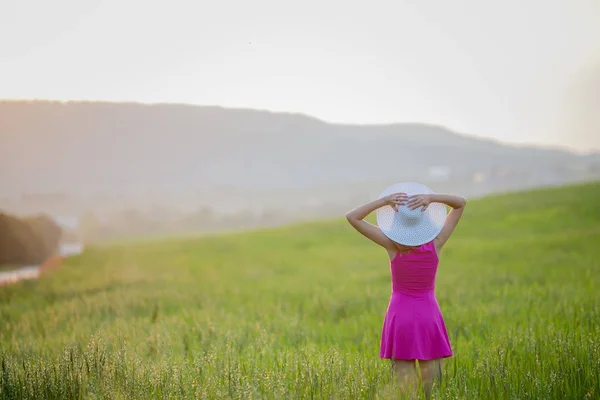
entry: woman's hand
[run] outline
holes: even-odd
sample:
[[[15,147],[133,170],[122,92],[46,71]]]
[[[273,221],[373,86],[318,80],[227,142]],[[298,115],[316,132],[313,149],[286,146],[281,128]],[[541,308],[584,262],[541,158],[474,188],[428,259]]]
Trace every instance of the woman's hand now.
[[[415,195],[411,196],[408,200],[408,205],[409,209],[414,210],[420,207],[422,207],[421,211],[425,211],[431,203],[432,202],[431,197],[430,195],[426,194],[418,194],[420,195]]]
[[[390,206],[396,211],[398,211],[398,206],[402,206],[406,204],[408,200],[408,197],[406,193],[395,193],[390,195],[389,195],[384,198],[385,204]]]

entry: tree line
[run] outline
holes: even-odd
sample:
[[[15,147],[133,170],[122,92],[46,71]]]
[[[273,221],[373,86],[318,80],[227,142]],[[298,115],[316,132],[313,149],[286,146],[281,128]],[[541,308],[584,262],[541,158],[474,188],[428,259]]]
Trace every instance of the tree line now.
[[[6,264],[17,265],[35,265],[43,263],[46,259],[58,253],[59,249],[62,232],[60,227],[52,218],[42,214],[21,218],[3,213],[0,213],[0,265]]]

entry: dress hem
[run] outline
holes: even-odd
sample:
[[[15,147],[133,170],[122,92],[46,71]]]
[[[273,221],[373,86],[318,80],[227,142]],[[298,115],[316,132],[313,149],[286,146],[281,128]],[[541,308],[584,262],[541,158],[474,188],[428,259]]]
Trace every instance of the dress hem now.
[[[401,360],[405,361],[422,360],[426,361],[431,360],[447,358],[449,358],[455,356],[451,353],[452,354],[448,354],[435,357],[407,357],[381,356],[380,354],[380,359]]]

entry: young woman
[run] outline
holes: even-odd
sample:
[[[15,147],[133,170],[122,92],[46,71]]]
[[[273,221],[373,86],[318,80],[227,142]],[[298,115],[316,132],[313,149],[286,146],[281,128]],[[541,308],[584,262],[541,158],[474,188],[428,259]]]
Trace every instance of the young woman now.
[[[382,329],[380,352],[380,357],[392,360],[393,370],[403,390],[416,391],[420,380],[428,397],[433,383],[441,377],[442,359],[453,355],[442,314],[434,293],[436,273],[439,261],[438,256],[459,222],[466,204],[465,198],[456,195],[436,194],[424,185],[413,183],[401,183],[389,187],[378,199],[348,212],[345,217],[358,232],[384,248],[389,255],[392,284],[392,292]],[[363,219],[376,210],[378,226],[371,224]],[[450,206],[451,210],[448,214],[446,206]]]

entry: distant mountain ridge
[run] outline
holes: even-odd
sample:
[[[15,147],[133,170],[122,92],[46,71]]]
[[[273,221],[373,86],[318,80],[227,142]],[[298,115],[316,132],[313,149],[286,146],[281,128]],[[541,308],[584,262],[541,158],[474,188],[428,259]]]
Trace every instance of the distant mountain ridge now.
[[[548,169],[597,162],[599,155],[583,156],[563,150],[511,146],[488,140],[461,135],[444,128],[422,124],[356,125],[330,124],[305,115],[205,106],[94,102],[0,101],[0,196],[18,192],[95,192],[207,190],[212,187],[228,187],[243,190],[267,190],[307,188],[331,184],[340,185],[375,180],[427,179],[430,166],[447,166],[455,179],[465,179],[477,171],[498,168]]]

